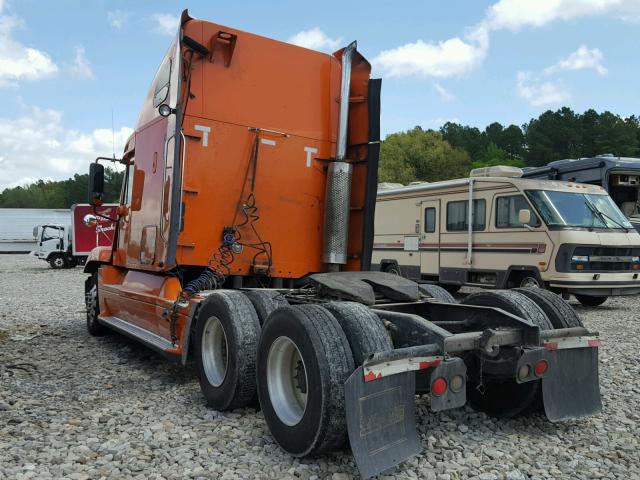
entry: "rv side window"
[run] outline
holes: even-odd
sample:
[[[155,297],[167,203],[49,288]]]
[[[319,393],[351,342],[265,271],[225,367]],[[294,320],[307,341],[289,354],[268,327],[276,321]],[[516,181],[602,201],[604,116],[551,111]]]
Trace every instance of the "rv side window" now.
[[[468,217],[467,208],[468,204],[467,200],[447,202],[447,231],[465,231],[468,229],[468,225],[467,221]],[[484,199],[477,200],[473,200],[473,231],[480,231],[485,229],[486,203]]]
[[[539,220],[528,203],[522,195],[513,195],[515,196],[498,197],[496,201],[496,228],[524,228],[523,224],[519,222],[519,211],[523,209],[527,209],[531,211],[531,220],[528,225],[535,226],[539,226]]]
[[[435,208],[426,208],[425,210],[424,233],[431,233],[435,232]]]

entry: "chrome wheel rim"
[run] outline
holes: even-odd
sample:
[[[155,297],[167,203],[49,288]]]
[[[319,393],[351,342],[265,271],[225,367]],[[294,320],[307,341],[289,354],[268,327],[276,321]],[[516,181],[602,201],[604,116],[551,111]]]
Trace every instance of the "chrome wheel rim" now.
[[[306,367],[299,350],[295,344],[289,337],[281,336],[274,341],[269,350],[267,362],[267,383],[270,401],[277,416],[285,425],[294,426],[300,422],[306,410],[308,390],[308,384]]]
[[[520,286],[526,288],[539,288],[540,286],[539,282],[534,278],[532,277],[525,277],[521,282]]]
[[[64,263],[63,259],[59,257],[54,259],[54,265],[58,267],[62,267]]]
[[[201,354],[204,371],[208,382],[215,387],[219,387],[223,383],[226,376],[228,363],[228,344],[225,331],[220,320],[216,317],[211,317],[206,320],[202,337]]]

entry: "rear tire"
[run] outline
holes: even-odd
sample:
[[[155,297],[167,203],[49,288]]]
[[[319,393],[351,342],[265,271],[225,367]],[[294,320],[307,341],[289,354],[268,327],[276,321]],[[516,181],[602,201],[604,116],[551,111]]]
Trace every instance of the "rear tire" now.
[[[220,411],[244,407],[250,404],[256,393],[255,370],[256,355],[260,332],[260,326],[257,315],[249,299],[240,291],[218,290],[208,296],[205,304],[200,308],[195,330],[194,349],[198,379],[208,406]]]
[[[594,307],[599,306],[606,302],[609,297],[599,297],[580,295],[575,295],[576,299],[584,306]]]
[[[550,291],[538,288],[523,288],[514,290],[526,296],[535,302],[545,313],[549,319],[554,329],[568,328],[573,327],[582,327],[583,323],[578,315],[568,302],[564,300],[558,295]]]
[[[100,312],[99,307],[98,290],[97,273],[96,272],[85,281],[85,300],[87,316],[87,328],[89,333],[94,336],[103,336],[110,330],[99,322],[98,317]]]
[[[318,305],[303,305],[280,308],[274,311],[264,324],[258,350],[257,376],[260,404],[267,424],[274,438],[283,449],[295,456],[315,455],[340,448],[345,444],[347,438],[344,383],[354,369],[353,355],[346,337],[338,322],[328,310]]]
[[[444,303],[453,304],[457,303],[457,302],[451,293],[441,286],[432,284],[419,284],[418,289],[419,287],[420,292],[425,294],[432,298],[436,299]]]
[[[280,292],[271,290],[247,290],[243,292],[251,302],[257,314],[260,324],[263,325],[268,317],[275,309],[286,306],[289,306],[289,302]]]
[[[385,352],[393,349],[392,341],[380,318],[368,308],[358,303],[352,302],[330,302],[322,305],[335,317],[348,340],[353,356],[356,368],[362,364],[372,353]]]
[[[514,378],[502,379],[492,379],[488,377],[483,380],[484,392],[479,391],[478,372],[473,372],[469,377],[469,387],[467,391],[467,397],[474,408],[485,412],[493,416],[510,418],[535,408],[541,388],[541,380],[533,381],[521,384],[517,384]],[[501,308],[507,312],[523,318],[539,326],[542,330],[553,329],[553,325],[542,309],[532,300],[523,294],[516,291],[497,290],[474,293],[463,300],[461,304],[484,306]],[[476,370],[480,368],[481,359],[476,357],[473,365]]]

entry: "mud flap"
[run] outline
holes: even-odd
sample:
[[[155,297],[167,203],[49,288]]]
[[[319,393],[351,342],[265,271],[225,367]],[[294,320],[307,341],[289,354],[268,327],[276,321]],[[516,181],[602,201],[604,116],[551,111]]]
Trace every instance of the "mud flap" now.
[[[346,413],[348,431],[352,452],[361,475],[366,479],[388,470],[421,451],[422,447],[417,434],[415,422],[415,372],[400,373],[368,382],[364,382],[364,370],[360,365],[345,383]]]
[[[543,400],[546,415],[550,421],[555,422],[583,416],[592,415],[602,410],[602,404],[599,385],[598,362],[598,348],[588,347],[586,348],[578,348],[562,349],[549,352],[549,372],[542,379]]]

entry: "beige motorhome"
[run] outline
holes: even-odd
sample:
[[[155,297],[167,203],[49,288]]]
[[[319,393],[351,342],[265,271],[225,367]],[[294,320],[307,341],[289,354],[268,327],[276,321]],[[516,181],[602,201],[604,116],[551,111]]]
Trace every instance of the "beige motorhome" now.
[[[463,285],[499,288],[538,286],[548,288],[564,295],[574,294],[581,303],[592,306],[600,305],[610,296],[640,293],[640,236],[601,186],[545,180],[520,178],[522,170],[512,167],[490,167],[472,171],[470,178],[379,189],[377,198],[372,268],[399,274],[414,280],[439,283],[453,292]]]

